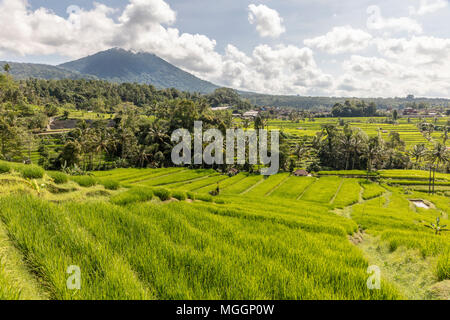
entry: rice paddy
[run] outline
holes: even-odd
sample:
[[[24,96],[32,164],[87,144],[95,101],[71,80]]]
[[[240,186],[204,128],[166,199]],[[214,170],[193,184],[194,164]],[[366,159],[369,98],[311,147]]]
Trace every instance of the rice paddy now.
[[[211,170],[175,168],[159,169],[119,169],[95,173],[86,177],[66,177],[49,172],[35,179],[38,188],[22,175],[21,165],[13,165],[10,171],[0,174],[0,232],[0,299],[263,299],[378,299],[429,298],[429,288],[449,278],[450,234],[435,235],[432,229],[425,227],[440,217],[443,224],[447,224],[450,202],[445,193],[431,195],[416,191],[405,192],[404,187],[387,183],[392,177],[401,181],[402,173],[394,171],[380,172],[380,182],[372,182],[360,177],[350,178],[328,175],[317,177],[297,177],[284,173],[268,177],[245,173],[230,176]],[[369,290],[367,286],[367,269],[375,261],[382,268],[381,290]],[[79,266],[82,281],[80,290],[70,290],[67,285],[69,266]],[[407,266],[419,266],[427,273],[407,274],[404,269],[390,267],[395,258],[407,259]],[[422,199],[434,205],[428,210],[418,208],[411,204],[410,199]],[[421,181],[427,172],[416,172],[404,181]],[[422,286],[407,286],[404,279],[411,279]],[[218,187],[220,191],[218,196],[208,195]],[[438,179],[447,180],[450,175],[442,175]]]

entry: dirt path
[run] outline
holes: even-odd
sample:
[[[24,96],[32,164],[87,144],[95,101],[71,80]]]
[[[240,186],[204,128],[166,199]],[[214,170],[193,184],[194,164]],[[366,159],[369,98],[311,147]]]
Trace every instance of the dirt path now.
[[[364,230],[360,230],[349,237],[349,241],[354,245],[360,249],[370,265],[375,265],[379,267],[381,271],[381,277],[396,288],[405,299],[419,300],[442,299],[448,299],[450,296],[450,281],[437,282],[433,267],[437,261],[435,257],[423,257],[419,250],[414,250],[401,247],[394,251],[390,250],[388,244],[384,243],[380,238],[364,232]],[[367,202],[368,201],[362,199],[361,193],[360,201],[343,209],[335,209],[334,212],[339,215],[352,219],[352,215],[353,206]],[[378,198],[385,198],[385,202],[384,207],[389,206],[391,191],[387,191],[381,195],[370,200]]]

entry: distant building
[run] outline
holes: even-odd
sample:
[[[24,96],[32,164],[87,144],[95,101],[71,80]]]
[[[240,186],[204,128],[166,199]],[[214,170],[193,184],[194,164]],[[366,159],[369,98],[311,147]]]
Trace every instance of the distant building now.
[[[414,115],[418,114],[418,110],[411,108],[405,108],[403,111],[403,115]]]
[[[213,111],[219,111],[226,110],[230,108],[229,106],[222,106],[220,107],[216,107],[210,109]]]
[[[305,170],[300,169],[296,170],[293,174],[295,175],[293,176],[299,176],[297,177],[304,176],[310,176],[310,174]]]
[[[246,112],[243,114],[244,119],[245,118],[255,118],[259,115],[259,111],[254,110],[251,110]]]

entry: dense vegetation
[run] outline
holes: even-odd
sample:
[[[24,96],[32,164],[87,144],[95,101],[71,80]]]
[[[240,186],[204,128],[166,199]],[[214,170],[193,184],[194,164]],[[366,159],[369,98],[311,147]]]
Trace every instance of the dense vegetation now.
[[[297,96],[293,95],[289,96],[285,95],[270,95],[242,92],[241,95],[246,98],[252,103],[259,106],[288,107],[304,109],[330,109],[337,103],[344,104],[348,98],[332,97],[317,97]],[[410,107],[415,105],[428,106],[437,106],[449,109],[450,105],[449,99],[439,98],[417,98],[411,97],[401,98],[398,97],[394,98],[370,98],[362,99],[366,104],[375,103],[377,107],[382,109],[393,108],[401,108]]]

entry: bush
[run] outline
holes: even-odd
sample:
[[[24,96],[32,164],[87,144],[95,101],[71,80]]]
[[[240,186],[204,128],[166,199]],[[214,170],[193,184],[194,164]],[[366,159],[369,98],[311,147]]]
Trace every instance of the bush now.
[[[84,187],[91,187],[96,185],[97,183],[96,179],[94,177],[90,176],[72,176],[71,179],[72,181],[76,182],[79,186]]]
[[[102,185],[106,188],[104,189],[113,190],[118,190],[120,187],[120,183],[118,181],[114,180],[109,180],[109,179],[107,180],[101,180],[100,183]]]
[[[165,201],[170,199],[171,197],[171,192],[169,190],[162,188],[157,188],[159,189],[154,189],[153,194],[158,197],[161,201]]]
[[[120,205],[125,205],[137,202],[143,202],[151,200],[153,197],[153,192],[151,189],[143,187],[134,187],[122,193],[115,195],[111,197],[111,201],[113,204]]]
[[[3,163],[0,163],[0,174],[7,173],[9,173],[11,170],[11,166],[10,168],[9,164],[5,163],[1,162]]]
[[[187,199],[187,197],[186,192],[180,191],[175,191],[173,192],[172,193],[172,197],[180,201],[183,201]]]
[[[67,175],[61,172],[57,172],[58,171],[54,172],[48,172],[48,176],[49,175],[52,180],[53,178],[54,183],[59,184],[63,184],[68,182],[68,178]]]
[[[28,179],[39,179],[43,178],[45,171],[40,167],[33,165],[28,165],[21,167],[19,170],[23,178]]]
[[[195,193],[189,192],[187,192],[187,198],[193,201],[197,200],[196,199],[196,197]]]

